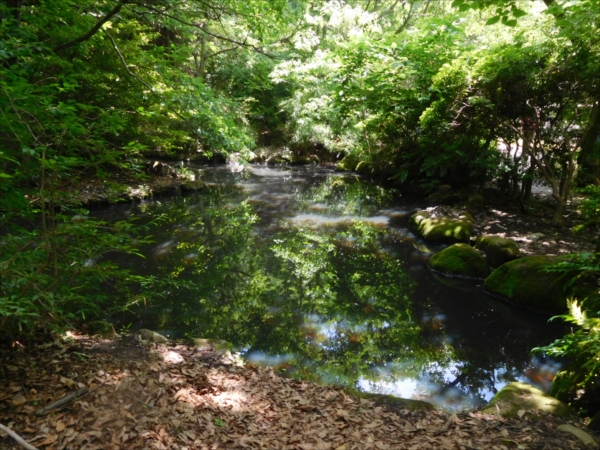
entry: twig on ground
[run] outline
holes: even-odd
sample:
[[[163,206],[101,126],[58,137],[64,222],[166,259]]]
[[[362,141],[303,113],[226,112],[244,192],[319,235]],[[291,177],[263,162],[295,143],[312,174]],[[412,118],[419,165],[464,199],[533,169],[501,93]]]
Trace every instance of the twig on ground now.
[[[38,450],[38,449],[30,444],[9,428],[1,424],[0,425],[0,429],[5,432],[11,437],[20,445],[27,450]]]
[[[74,393],[69,394],[65,396],[53,403],[45,407],[38,410],[35,414],[39,416],[44,414],[52,410],[60,408],[66,405],[71,402],[79,399],[94,392],[107,382],[109,380],[106,380],[90,390],[86,387],[82,388]]]
[[[86,395],[90,390],[86,387],[65,396],[53,403],[47,406],[36,411],[36,415],[40,416],[50,411],[61,407],[73,401]]]

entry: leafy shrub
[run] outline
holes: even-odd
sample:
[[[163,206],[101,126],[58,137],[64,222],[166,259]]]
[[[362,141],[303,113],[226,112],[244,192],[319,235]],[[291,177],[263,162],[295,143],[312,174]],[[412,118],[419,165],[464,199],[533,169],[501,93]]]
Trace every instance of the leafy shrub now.
[[[552,270],[559,271],[569,271],[575,269],[580,272],[574,279],[574,287],[588,286],[588,294],[582,302],[573,298],[568,301],[568,314],[554,317],[550,320],[560,318],[573,325],[570,333],[544,347],[533,348],[533,352],[546,354],[550,356],[565,358],[567,365],[565,369],[557,374],[552,386],[551,393],[561,400],[570,404],[589,416],[598,411],[600,403],[600,293],[598,289],[598,276],[600,272],[600,254],[588,254],[575,255],[570,261],[561,263]],[[589,286],[594,286],[590,291]]]
[[[111,313],[133,305],[138,299],[129,289],[133,283],[149,283],[150,279],[133,275],[110,261],[107,256],[114,252],[137,254],[139,245],[149,242],[149,238],[138,235],[144,228],[136,227],[130,222],[118,222],[112,225],[78,214],[71,218],[60,216],[61,222],[29,231],[23,229],[4,236],[0,241],[0,278],[0,338],[16,338],[39,328],[56,331],[74,326],[80,321],[107,317]]]

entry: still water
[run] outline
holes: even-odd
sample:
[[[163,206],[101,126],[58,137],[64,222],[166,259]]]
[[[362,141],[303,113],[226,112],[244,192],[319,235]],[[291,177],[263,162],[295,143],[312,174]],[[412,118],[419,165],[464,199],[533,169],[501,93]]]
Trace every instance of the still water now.
[[[483,405],[506,384],[517,379],[546,388],[557,367],[551,362],[531,359],[530,348],[547,344],[562,334],[559,327],[548,323],[547,319],[488,297],[476,283],[455,281],[436,277],[427,268],[428,257],[444,247],[419,240],[408,228],[409,215],[423,205],[402,197],[400,193],[324,167],[276,168],[251,164],[241,172],[233,173],[228,166],[206,166],[189,168],[207,187],[195,194],[115,206],[100,212],[101,218],[111,220],[134,218],[146,225],[156,244],[144,249],[145,258],[119,260],[137,273],[155,275],[155,282],[132,293],[137,300],[132,313],[120,317],[121,324],[154,329],[175,337],[210,337],[228,340],[249,362],[273,366],[282,374],[355,387],[366,391],[428,401],[448,409],[473,409]]]

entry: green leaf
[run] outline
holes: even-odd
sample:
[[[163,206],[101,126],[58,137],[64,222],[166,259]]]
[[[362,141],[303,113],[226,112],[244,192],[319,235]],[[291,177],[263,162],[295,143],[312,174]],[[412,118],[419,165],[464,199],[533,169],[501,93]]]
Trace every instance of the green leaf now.
[[[494,16],[487,20],[485,25],[492,25],[500,21],[500,16]]]
[[[465,3],[465,0],[454,0],[451,5],[452,8],[455,8],[460,6]]]
[[[518,9],[516,9],[512,11],[512,15],[516,18],[522,17],[528,14],[527,13],[527,12],[523,10],[516,8]]]

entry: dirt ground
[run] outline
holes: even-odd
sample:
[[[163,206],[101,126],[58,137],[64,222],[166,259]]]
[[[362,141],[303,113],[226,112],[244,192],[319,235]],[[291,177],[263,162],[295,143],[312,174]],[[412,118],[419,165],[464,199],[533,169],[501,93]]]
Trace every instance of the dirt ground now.
[[[554,210],[554,201],[551,196],[549,188],[542,186],[535,186],[533,192],[533,198],[524,212],[518,203],[495,189],[485,189],[482,193],[485,199],[485,204],[481,211],[473,213],[474,221],[473,236],[485,234],[510,238],[516,241],[523,256],[536,255],[554,255],[574,253],[591,252],[595,250],[598,234],[597,230],[591,229],[575,232],[576,227],[582,224],[583,220],[578,210],[578,206],[583,197],[574,195],[569,203],[562,226],[556,226],[551,223]]]
[[[178,343],[157,344],[140,341],[130,336],[107,338],[70,334],[52,342],[26,346],[16,343],[0,352],[0,423],[16,433],[33,447],[23,447],[4,432],[0,430],[0,448],[9,450],[23,448],[54,449],[287,449],[291,450],[438,449],[577,449],[590,448],[572,434],[557,430],[558,425],[569,423],[581,429],[585,427],[581,421],[560,419],[549,416],[538,418],[525,414],[517,420],[478,413],[451,414],[435,410],[413,410],[354,397],[338,387],[321,385],[282,378],[269,369],[243,365],[227,352],[219,352],[209,347],[200,349]],[[78,397],[64,405],[49,409],[57,400],[78,392]]]

